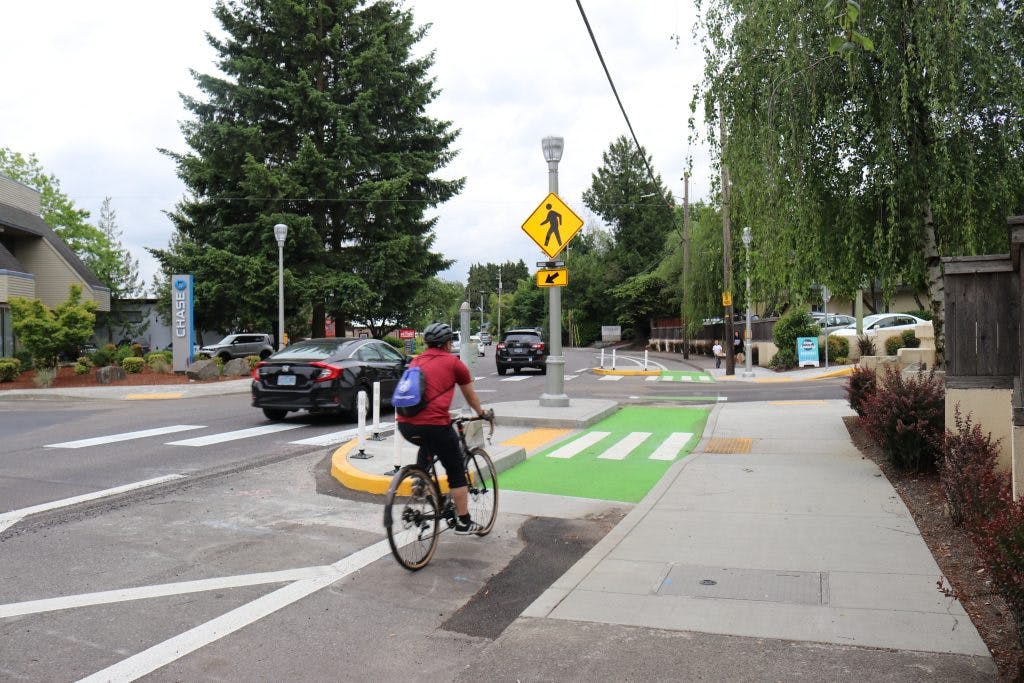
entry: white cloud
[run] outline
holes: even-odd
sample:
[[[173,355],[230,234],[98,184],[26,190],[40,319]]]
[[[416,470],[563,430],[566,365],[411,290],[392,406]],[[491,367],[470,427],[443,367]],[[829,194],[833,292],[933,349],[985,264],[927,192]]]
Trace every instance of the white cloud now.
[[[187,118],[177,93],[196,93],[190,70],[213,73],[215,56],[203,33],[218,30],[210,2],[190,0],[166,4],[121,0],[87,3],[61,0],[45,3],[11,3],[4,8],[6,98],[0,106],[0,145],[37,157],[75,203],[97,215],[104,196],[111,196],[127,245],[138,258],[147,285],[157,267],[143,247],[166,247],[172,229],[165,214],[185,192],[172,163],[158,148],[185,151],[178,124]],[[532,0],[503,4],[469,0],[408,0],[418,24],[433,24],[421,48],[436,53],[433,73],[442,92],[429,113],[452,121],[462,132],[456,144],[461,153],[442,175],[467,177],[464,193],[437,209],[437,249],[457,262],[441,276],[461,281],[472,264],[522,258],[530,266],[542,255],[519,227],[547,192],[547,169],[540,150],[540,138],[551,134],[565,137],[565,152],[559,168],[559,194],[577,213],[587,216],[580,199],[610,142],[629,133],[575,3]],[[688,153],[696,158],[690,198],[706,197],[710,183],[703,147],[689,148],[687,123],[692,87],[704,70],[700,52],[692,43],[693,7],[683,0],[647,0],[635,3],[591,0],[582,3],[640,142],[652,156],[655,170],[674,194],[682,195],[681,176]]]

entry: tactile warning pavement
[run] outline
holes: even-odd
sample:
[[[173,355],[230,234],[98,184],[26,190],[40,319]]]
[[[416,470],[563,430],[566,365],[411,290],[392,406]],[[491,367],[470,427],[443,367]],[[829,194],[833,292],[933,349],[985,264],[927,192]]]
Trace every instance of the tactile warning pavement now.
[[[739,454],[750,453],[753,439],[742,437],[736,437],[726,438],[710,438],[703,452],[709,453],[730,454]]]

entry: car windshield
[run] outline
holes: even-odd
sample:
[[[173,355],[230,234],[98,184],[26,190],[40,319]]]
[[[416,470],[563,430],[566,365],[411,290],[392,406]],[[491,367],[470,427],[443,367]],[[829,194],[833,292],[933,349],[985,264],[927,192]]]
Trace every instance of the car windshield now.
[[[506,343],[534,343],[540,341],[538,335],[520,334],[508,334],[505,339]]]
[[[327,358],[345,354],[348,349],[356,340],[346,339],[323,339],[321,340],[309,340],[295,343],[272,355],[269,360],[322,360]]]

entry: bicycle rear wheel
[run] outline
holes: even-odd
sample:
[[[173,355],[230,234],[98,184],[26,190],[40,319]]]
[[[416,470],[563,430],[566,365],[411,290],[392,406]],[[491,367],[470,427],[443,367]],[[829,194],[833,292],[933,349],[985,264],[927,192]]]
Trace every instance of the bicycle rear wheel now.
[[[441,505],[439,492],[430,475],[419,467],[410,465],[403,468],[396,473],[386,494],[384,514],[384,524],[393,556],[405,568],[411,571],[420,569],[428,564],[436,549]]]
[[[497,475],[493,462],[487,453],[481,448],[474,448],[467,456],[466,463],[467,477],[469,489],[469,512],[473,520],[483,527],[477,536],[484,536],[492,530],[496,518],[498,506],[498,490]]]

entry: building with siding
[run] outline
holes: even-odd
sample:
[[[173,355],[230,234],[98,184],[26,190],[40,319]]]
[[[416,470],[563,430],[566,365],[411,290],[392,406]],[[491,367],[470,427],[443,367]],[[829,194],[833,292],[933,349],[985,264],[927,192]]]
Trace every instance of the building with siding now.
[[[110,311],[110,292],[41,217],[41,197],[38,191],[0,174],[0,357],[13,355],[15,346],[9,301],[13,297],[22,297],[39,300],[48,307],[52,308],[66,301],[71,284],[80,284],[83,290],[82,298],[96,303],[98,312]]]

